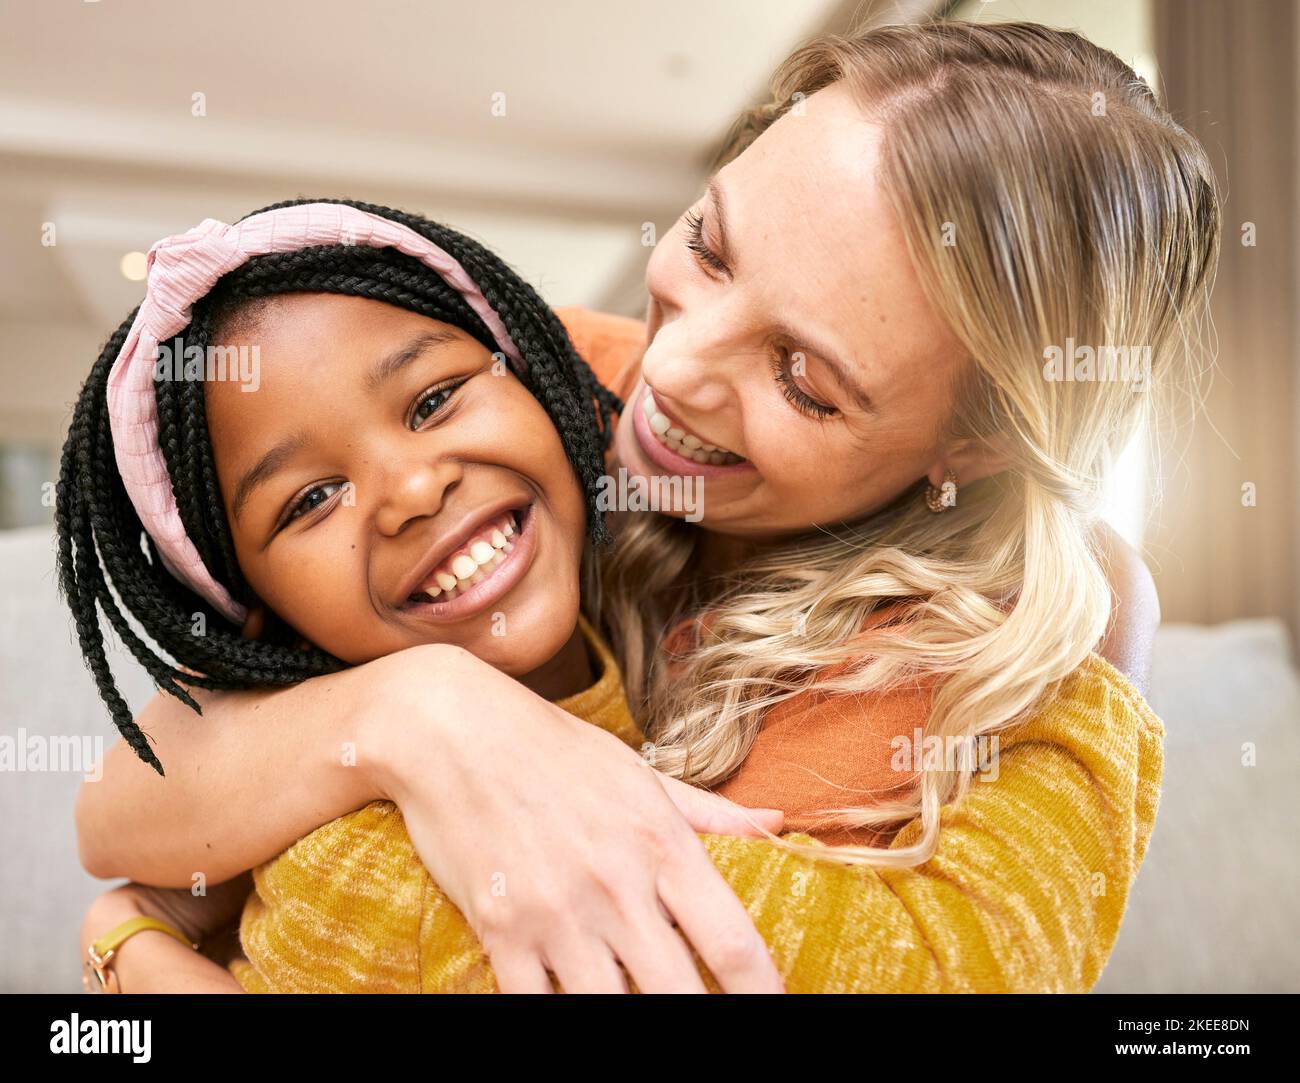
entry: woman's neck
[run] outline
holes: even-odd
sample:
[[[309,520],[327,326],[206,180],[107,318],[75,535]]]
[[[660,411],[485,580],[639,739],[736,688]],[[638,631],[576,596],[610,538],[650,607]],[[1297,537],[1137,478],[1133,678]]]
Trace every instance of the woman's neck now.
[[[537,694],[551,701],[562,699],[582,691],[596,682],[595,667],[588,653],[586,642],[581,627],[576,627],[567,641],[551,659],[538,668],[519,678],[520,682]]]
[[[705,580],[733,571],[774,543],[768,539],[722,534],[701,529],[696,546],[693,575]]]

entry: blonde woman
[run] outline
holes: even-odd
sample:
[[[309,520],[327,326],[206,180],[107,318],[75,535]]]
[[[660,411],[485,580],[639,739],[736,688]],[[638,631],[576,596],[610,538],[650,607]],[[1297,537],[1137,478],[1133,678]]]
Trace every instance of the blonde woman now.
[[[581,988],[620,988],[615,958],[643,988],[699,988],[693,967],[646,967],[677,925],[725,940],[723,988],[762,987],[754,932],[721,921],[675,874],[700,831],[737,827],[738,814],[694,787],[786,811],[785,824],[849,846],[736,839],[787,856],[856,866],[858,888],[841,913],[882,929],[877,954],[857,960],[866,988],[1088,989],[1104,965],[1156,815],[1163,730],[1122,673],[1092,653],[1112,625],[1111,657],[1139,677],[1153,604],[1146,579],[1112,565],[1112,595],[1099,551],[1098,500],[1116,458],[1188,361],[1219,241],[1215,184],[1201,148],[1163,112],[1129,68],[1079,37],[1029,25],[932,25],[816,40],[777,72],[773,103],[743,121],[725,166],[651,257],[646,350],[616,381],[629,400],[616,436],[617,461],[634,476],[686,471],[704,476],[703,517],[628,513],[602,580],[601,610],[657,767],[493,671],[458,658],[449,683],[422,647],[277,693],[204,696],[204,721],[157,699],[139,720],[173,770],[164,785],[119,746],[109,753],[104,782],[85,787],[77,815],[87,868],[166,886],[226,879],[271,858],[316,826],[381,796],[397,801],[420,856],[484,941],[503,989],[543,988],[547,975],[601,975]],[[889,754],[921,727],[926,738],[1004,738],[998,779],[974,784],[969,761],[897,770]],[[617,323],[570,321],[580,346],[618,338]],[[1076,343],[1109,359],[1107,367],[1052,367]],[[338,767],[339,741],[359,735],[365,769]],[[515,887],[506,901],[491,896],[492,874],[506,868]],[[1119,347],[1143,360],[1136,371],[1114,363]],[[750,909],[782,904],[781,892],[765,891]]]

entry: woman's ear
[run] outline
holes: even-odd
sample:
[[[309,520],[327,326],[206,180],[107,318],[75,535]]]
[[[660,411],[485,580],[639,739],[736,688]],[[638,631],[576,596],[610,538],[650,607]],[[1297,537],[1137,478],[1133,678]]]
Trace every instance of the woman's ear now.
[[[1005,438],[998,434],[984,439],[959,439],[947,449],[943,456],[934,463],[926,475],[930,483],[936,488],[941,487],[949,470],[956,477],[958,485],[971,483],[996,474],[1008,468],[1011,459]]]

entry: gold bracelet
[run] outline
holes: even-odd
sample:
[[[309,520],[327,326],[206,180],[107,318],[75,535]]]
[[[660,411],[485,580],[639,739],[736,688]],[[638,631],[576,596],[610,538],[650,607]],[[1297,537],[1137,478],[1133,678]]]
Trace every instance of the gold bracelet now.
[[[137,916],[123,922],[99,938],[87,948],[87,961],[83,969],[83,987],[87,992],[102,993],[121,993],[120,984],[111,965],[123,943],[138,932],[149,930],[164,932],[197,951],[200,946],[190,940],[175,928],[160,920],[151,917]],[[96,982],[90,981],[93,973]]]

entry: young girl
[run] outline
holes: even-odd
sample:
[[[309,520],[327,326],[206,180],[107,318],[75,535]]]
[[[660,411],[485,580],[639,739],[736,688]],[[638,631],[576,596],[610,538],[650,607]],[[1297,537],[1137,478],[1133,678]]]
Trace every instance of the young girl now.
[[[534,362],[546,347],[545,316],[519,336],[517,284],[500,272],[491,292],[497,310],[516,316],[487,334],[488,319],[425,270],[437,257],[418,241],[447,232],[406,217],[403,232],[333,205],[313,204],[254,216],[234,228],[211,223],[154,252],[150,291],[133,328],[115,335],[82,394],[60,484],[61,574],[87,654],[126,738],[148,760],[150,751],[112,690],[93,616],[97,597],[127,643],[169,691],[289,682],[426,643],[455,643],[553,698],[570,696],[590,681],[575,621],[583,503],[559,449],[587,484],[587,517],[600,537],[590,460],[573,449],[599,452],[608,403],[578,361],[567,374]],[[428,877],[391,806],[371,806],[323,828],[263,871],[244,921],[259,988],[493,988],[492,974],[468,926]],[[755,914],[792,989],[867,988],[880,981],[880,925],[864,920],[895,888],[877,871],[817,865],[769,843],[708,839],[710,852]],[[264,349],[257,395],[228,384],[158,380],[157,437],[148,405],[152,344],[172,334],[183,345]],[[589,634],[601,673],[593,718],[633,740],[640,738],[616,695],[617,668]],[[1135,761],[1104,772],[1116,803],[1143,818],[1154,814],[1119,791],[1158,768],[1158,751],[1144,744]],[[132,633],[105,588],[104,571],[152,638],[200,678],[169,664]],[[340,971],[312,935],[344,924],[357,951]],[[1056,710],[1076,708],[1093,720],[1099,677],[1062,691]],[[383,860],[366,860],[368,884],[335,875],[364,839],[378,845]],[[243,632],[210,643],[195,594]],[[547,414],[569,419],[546,439],[528,391],[536,387]],[[762,969],[723,966],[739,987],[762,987]],[[684,919],[682,928],[707,963],[714,944]],[[1135,853],[1116,853],[1113,873],[1127,883]],[[443,677],[454,683],[472,671],[444,656]],[[438,975],[420,960],[458,959],[456,973]],[[129,542],[140,525],[148,533],[149,560]],[[894,972],[937,978],[940,968],[908,966]],[[586,975],[556,975],[567,988],[582,988]],[[356,909],[357,890],[368,891],[369,908]],[[513,378],[489,346],[512,361]],[[121,477],[106,459],[116,450]],[[1073,971],[1058,987],[1086,977]],[[316,908],[303,923],[304,899]]]
[[[94,616],[97,597],[132,649],[164,688],[188,698],[190,689],[286,683],[423,644],[454,645],[512,674],[535,693],[558,699],[592,686],[592,635],[576,630],[584,537],[607,538],[594,499],[614,399],[595,382],[549,311],[524,284],[462,237],[418,219],[332,203],[272,208],[229,228],[212,221],[154,247],[146,302],[110,342],[83,392],[66,451],[59,508],[61,584],[78,620],[84,652],[125,735],[145,760],[159,766],[116,695]],[[132,632],[103,587],[110,581],[151,638],[177,665]],[[475,281],[446,249],[479,257]],[[617,672],[602,672],[603,699],[617,698]],[[124,541],[144,527],[149,553]],[[238,357],[240,366],[226,370],[209,361]],[[624,737],[637,736],[623,707]],[[210,623],[201,599],[218,612]]]

